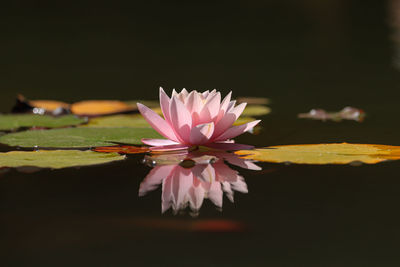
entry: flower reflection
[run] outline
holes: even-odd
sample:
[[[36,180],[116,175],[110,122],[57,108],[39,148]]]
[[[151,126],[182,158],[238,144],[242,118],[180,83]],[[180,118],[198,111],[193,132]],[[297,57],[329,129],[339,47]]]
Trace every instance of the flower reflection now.
[[[216,207],[222,209],[224,193],[231,202],[234,202],[234,192],[248,193],[247,185],[243,177],[237,171],[232,169],[225,162],[244,168],[254,170],[260,170],[261,168],[249,160],[240,159],[237,155],[225,152],[214,152],[196,152],[180,154],[154,155],[145,158],[145,163],[155,164],[155,166],[149,173],[142,182],[139,189],[139,196],[144,196],[149,192],[155,190],[160,184],[162,187],[162,213],[171,208],[175,215],[178,211],[185,210],[188,206],[195,216],[200,209],[205,199],[209,199]]]

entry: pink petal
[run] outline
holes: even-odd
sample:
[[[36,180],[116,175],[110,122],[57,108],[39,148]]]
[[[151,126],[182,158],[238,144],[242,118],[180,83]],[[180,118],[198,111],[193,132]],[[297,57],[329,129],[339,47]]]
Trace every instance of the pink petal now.
[[[221,94],[218,92],[213,95],[213,96],[208,98],[201,112],[200,113],[200,123],[204,123],[209,122],[215,119],[218,115],[220,110]]]
[[[147,194],[147,193],[156,189],[162,182],[165,179],[170,175],[172,171],[175,167],[174,165],[164,165],[160,166],[157,166],[150,171],[149,173],[144,179],[140,185],[139,190],[139,196],[143,196]]]
[[[219,182],[232,182],[236,181],[236,177],[238,174],[238,172],[232,169],[228,166],[221,160],[214,164],[212,165],[215,167],[216,173],[218,179],[216,180]]]
[[[140,140],[145,144],[147,145],[154,146],[163,146],[174,145],[179,144],[179,143],[172,141],[168,139],[150,139],[144,138]]]
[[[191,168],[193,174],[195,178],[198,178],[196,179],[194,180],[197,181],[201,178],[198,177],[201,177],[203,171],[206,169],[209,164],[196,164],[195,166]],[[195,186],[195,183],[194,184]]]
[[[241,158],[234,154],[228,154],[227,152],[227,154],[223,156],[226,161],[231,164],[245,169],[254,170],[261,170],[262,168],[255,164],[250,160]],[[246,148],[245,150],[247,150]]]
[[[236,126],[234,126],[230,128],[214,140],[216,141],[220,141],[233,138],[251,129],[258,124],[261,120],[257,120],[248,123]]]
[[[182,99],[186,99],[187,98],[189,93],[188,92],[184,87],[181,92],[180,91],[180,95],[184,98]]]
[[[210,187],[210,188],[208,192],[208,198],[218,207],[222,208],[223,198],[223,192],[221,186],[222,185],[218,182],[213,182]]]
[[[212,122],[210,123],[200,124],[196,126],[191,129],[190,138],[190,143],[194,145],[199,145],[207,143],[210,139],[213,134],[214,130],[214,123]]]
[[[170,99],[161,86],[160,89],[159,95],[160,101],[160,106],[165,119],[169,124],[171,120],[170,119],[169,109],[170,103]]]
[[[231,188],[235,191],[237,191],[243,193],[248,193],[248,189],[247,185],[242,176],[238,175],[237,178],[236,182],[231,183]]]
[[[179,136],[182,140],[183,142],[188,143],[190,142],[190,132],[192,125],[192,119],[191,115],[185,106],[179,99],[174,96],[171,98],[170,109],[171,122],[174,129],[175,134]]]
[[[206,100],[207,100],[215,95],[217,91],[215,90],[217,89],[214,89],[207,95]]]
[[[230,101],[232,93],[232,91],[230,91],[225,97],[222,101],[221,104],[221,110],[224,110],[226,112],[228,108]]]
[[[228,93],[222,101],[220,105],[220,109],[219,113],[217,117],[214,121],[216,123],[218,123],[220,120],[226,113],[231,97],[232,91]]]
[[[187,99],[186,106],[187,108],[190,113],[198,113],[200,112],[203,105],[202,102],[199,92],[193,91],[188,95],[188,101]]]
[[[204,199],[205,191],[201,186],[197,187],[194,187],[190,188],[189,192],[190,200],[190,206],[192,210],[199,210],[202,205]]]
[[[231,111],[235,106],[236,102],[236,100],[232,100],[232,102],[231,100],[228,106],[227,111],[227,112]]]
[[[231,185],[227,182],[223,182],[222,184],[221,182],[222,188],[222,189],[225,193],[226,197],[233,203],[234,203],[234,192],[231,188]]]
[[[155,112],[144,105],[139,103],[137,103],[137,108],[138,106],[139,111],[149,124],[159,133],[166,138],[177,142],[177,138],[171,126]]]
[[[207,98],[209,94],[209,90],[208,90],[204,92],[203,91],[202,96],[205,98]]]
[[[183,207],[185,203],[188,192],[193,182],[193,175],[190,169],[186,169],[180,166],[177,166],[173,174],[172,191],[173,198],[177,209],[179,209]]]
[[[174,168],[171,172],[170,176],[163,180],[162,187],[162,195],[161,197],[162,201],[161,206],[162,204],[162,213],[163,213],[170,208],[173,199],[172,190],[173,174],[177,166],[173,165],[175,167]]]
[[[227,130],[239,117],[241,115],[247,104],[246,103],[242,103],[231,110],[225,114],[225,115],[216,125],[214,132],[213,138],[216,138]]]
[[[214,182],[216,178],[216,174],[215,170],[211,164],[207,164],[206,166],[200,174],[200,175],[195,176],[199,179],[207,183],[211,183]]]

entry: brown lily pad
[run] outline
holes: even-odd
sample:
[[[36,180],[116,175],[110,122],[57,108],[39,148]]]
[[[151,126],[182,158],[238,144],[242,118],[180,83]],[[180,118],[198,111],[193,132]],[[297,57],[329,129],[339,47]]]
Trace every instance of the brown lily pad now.
[[[83,101],[72,104],[70,108],[72,113],[81,116],[96,116],[109,115],[121,113],[128,113],[136,110],[137,108],[133,106],[120,101],[114,100],[89,100],[87,101]]]

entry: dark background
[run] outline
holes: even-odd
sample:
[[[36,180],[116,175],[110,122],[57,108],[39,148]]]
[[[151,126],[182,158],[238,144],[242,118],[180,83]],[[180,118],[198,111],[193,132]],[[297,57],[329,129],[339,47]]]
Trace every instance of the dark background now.
[[[400,24],[400,1],[303,0],[295,1],[147,1],[118,4],[50,2],[38,1],[15,2],[0,9],[0,111],[8,113],[18,92],[32,99],[53,99],[71,102],[86,99],[157,99],[159,85],[169,92],[174,88],[205,90],[216,88],[226,93],[233,89],[234,96],[259,96],[271,98],[272,113],[263,118],[261,135],[243,135],[237,141],[258,146],[289,144],[343,142],[399,145],[398,103],[400,94],[400,77],[398,67]],[[225,199],[223,212],[219,212],[207,201],[202,208],[199,218],[194,219],[187,215],[160,214],[160,189],[143,198],[137,198],[138,186],[150,168],[140,164],[140,156],[110,165],[23,174],[13,170],[0,176],[0,236],[0,266],[133,266],[137,265],[176,266],[399,266],[400,219],[398,215],[400,200],[399,163],[395,162],[366,166],[315,166],[262,164],[263,172],[241,171],[249,187],[249,194],[237,194],[233,205]],[[246,231],[235,233],[195,233],[177,228],[137,227],[137,220],[142,218],[164,225],[174,222],[181,226],[203,219],[225,219],[246,224]],[[295,114],[319,107],[331,110],[339,110],[349,105],[364,109],[367,114],[365,122],[344,121],[340,123],[299,120]]]
[[[112,99],[156,98],[159,85],[168,90],[184,88],[203,90],[216,88],[226,93],[232,89],[235,95],[269,96],[277,103],[279,110],[287,110],[294,106],[307,110],[311,104],[328,108],[340,108],[344,105],[377,105],[399,97],[399,80],[391,62],[394,56],[393,42],[389,39],[394,30],[388,27],[390,9],[387,1],[312,0],[290,1],[151,1],[101,4],[96,2],[69,4],[63,1],[27,1],[16,4],[11,8],[2,7],[0,21],[0,89],[2,93],[1,110],[8,111],[17,92],[22,93],[33,99],[43,98],[70,101],[85,99]]]

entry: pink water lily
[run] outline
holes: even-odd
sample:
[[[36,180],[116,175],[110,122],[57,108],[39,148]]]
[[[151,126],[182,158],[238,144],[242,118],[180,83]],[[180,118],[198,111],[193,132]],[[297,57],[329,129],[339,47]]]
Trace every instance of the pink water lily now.
[[[238,119],[246,106],[246,102],[236,105],[236,100],[231,100],[231,91],[221,102],[221,93],[214,90],[210,92],[206,91],[202,93],[195,91],[188,92],[184,88],[179,94],[174,90],[170,99],[160,86],[160,104],[164,119],[155,112],[144,105],[139,103],[137,105],[140,112],[149,124],[166,139],[142,139],[143,143],[165,150],[183,149],[188,147],[201,145],[210,146],[223,149],[228,143],[227,148],[231,147],[233,142],[231,139],[245,132],[250,130],[260,122],[260,120],[254,121],[233,127],[234,122]]]

